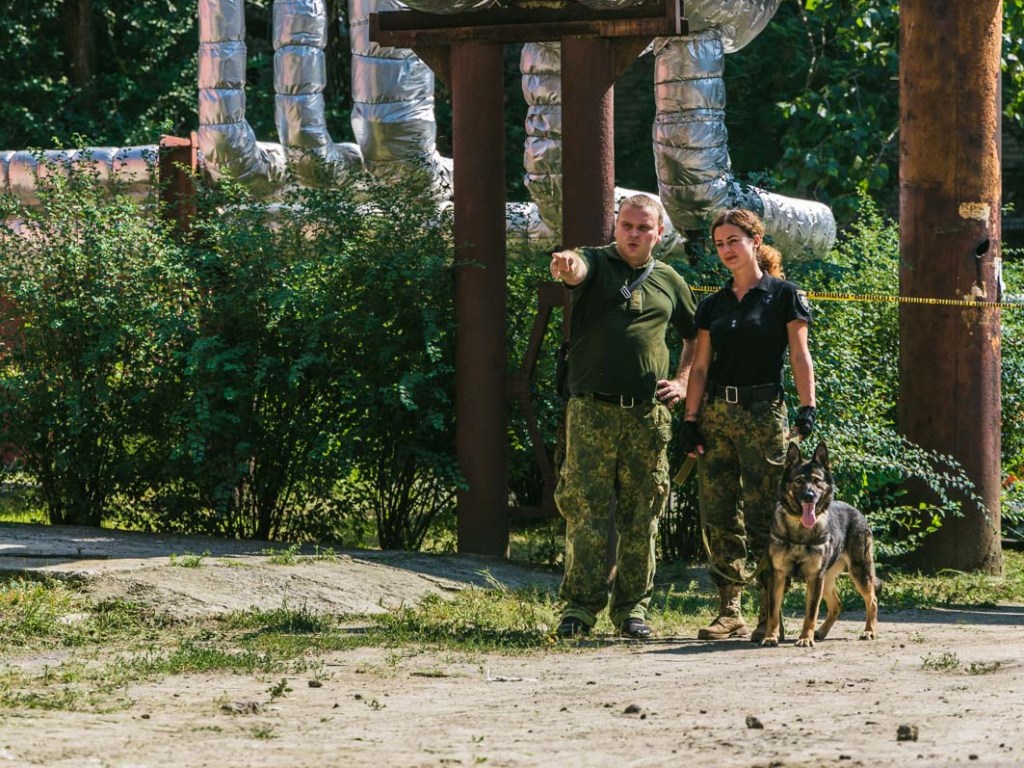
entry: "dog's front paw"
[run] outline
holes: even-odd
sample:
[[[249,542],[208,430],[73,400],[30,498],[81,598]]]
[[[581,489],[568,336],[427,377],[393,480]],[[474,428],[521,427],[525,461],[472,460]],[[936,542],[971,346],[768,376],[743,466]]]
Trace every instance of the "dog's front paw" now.
[[[815,644],[813,636],[803,636],[798,638],[794,645],[797,647],[814,647]]]
[[[873,640],[877,639],[877,632],[869,630],[865,630],[859,637],[860,640]]]
[[[779,642],[777,637],[770,637],[766,636],[760,643],[761,647],[778,647]]]

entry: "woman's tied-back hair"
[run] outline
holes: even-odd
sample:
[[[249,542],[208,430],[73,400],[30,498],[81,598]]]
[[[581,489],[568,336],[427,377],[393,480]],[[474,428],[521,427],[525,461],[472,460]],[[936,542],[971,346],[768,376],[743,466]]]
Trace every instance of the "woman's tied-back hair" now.
[[[619,210],[625,207],[631,207],[651,213],[655,216],[659,227],[664,225],[664,211],[659,201],[648,195],[639,193],[622,198],[619,202]]]
[[[749,237],[759,236],[762,242],[757,251],[757,262],[762,270],[775,277],[781,278],[785,277],[782,267],[782,255],[777,249],[763,242],[765,231],[764,223],[757,214],[749,210],[736,208],[724,211],[715,218],[710,228],[713,240],[716,229],[724,225],[730,225],[735,226],[741,230]]]
[[[762,242],[757,251],[757,261],[762,270],[770,275],[781,279],[785,279],[785,274],[782,268],[782,255],[777,249],[770,245],[767,245]]]

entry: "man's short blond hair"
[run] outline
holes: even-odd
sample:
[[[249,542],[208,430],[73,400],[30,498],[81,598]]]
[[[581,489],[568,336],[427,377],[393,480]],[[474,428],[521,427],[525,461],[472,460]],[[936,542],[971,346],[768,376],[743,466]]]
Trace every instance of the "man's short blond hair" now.
[[[622,198],[619,203],[619,212],[625,207],[630,207],[649,212],[656,216],[658,226],[660,227],[664,225],[665,216],[663,208],[659,201],[649,195],[640,193]]]

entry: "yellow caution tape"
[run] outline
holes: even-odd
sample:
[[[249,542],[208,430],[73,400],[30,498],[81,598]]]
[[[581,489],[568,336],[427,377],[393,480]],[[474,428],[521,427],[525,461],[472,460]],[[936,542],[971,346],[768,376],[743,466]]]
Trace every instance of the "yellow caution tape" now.
[[[1024,302],[997,302],[974,300],[963,300],[905,296],[886,294],[856,294],[833,292],[806,292],[807,298],[814,300],[873,303],[877,302],[967,307],[975,308],[1010,309],[1024,309]],[[696,292],[712,293],[719,291],[720,287],[698,286],[691,289]]]

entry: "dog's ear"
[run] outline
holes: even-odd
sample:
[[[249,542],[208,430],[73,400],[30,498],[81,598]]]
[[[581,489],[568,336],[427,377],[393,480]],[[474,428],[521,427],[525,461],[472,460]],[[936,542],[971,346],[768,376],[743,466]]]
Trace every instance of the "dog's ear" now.
[[[789,445],[784,466],[784,472],[788,473],[791,469],[797,465],[802,461],[802,457],[800,449],[797,443],[794,441],[789,443]]]
[[[813,457],[814,461],[823,466],[826,471],[830,472],[830,467],[828,451],[824,441],[820,441],[814,452]]]

